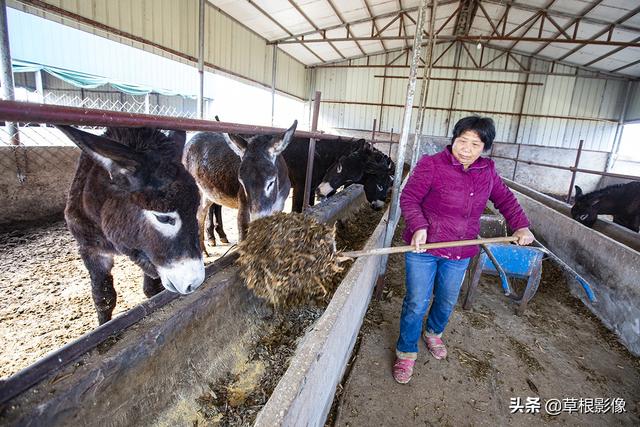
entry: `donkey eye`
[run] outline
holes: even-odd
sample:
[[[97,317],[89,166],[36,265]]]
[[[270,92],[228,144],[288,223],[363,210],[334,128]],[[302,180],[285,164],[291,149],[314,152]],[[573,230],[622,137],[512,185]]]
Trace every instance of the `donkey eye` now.
[[[382,186],[378,184],[377,183],[376,188],[379,190],[377,191],[381,191],[383,190],[383,186]]]
[[[579,218],[581,220],[585,220],[590,216],[587,214],[582,214],[584,215],[580,215]]]
[[[339,174],[342,172],[342,164],[340,163],[338,163],[336,172]]]
[[[268,191],[272,188],[275,182],[275,180],[270,181],[267,185],[266,188],[267,192]]]
[[[167,215],[155,215],[155,217],[158,221],[159,222],[165,224],[175,225],[175,218],[172,217]]]

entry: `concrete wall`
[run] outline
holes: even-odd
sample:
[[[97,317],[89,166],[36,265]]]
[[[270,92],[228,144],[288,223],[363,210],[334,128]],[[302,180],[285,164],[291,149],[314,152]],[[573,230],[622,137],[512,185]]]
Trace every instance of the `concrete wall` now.
[[[640,356],[640,253],[559,213],[526,195],[514,191],[520,203],[526,212],[531,222],[533,232],[539,240],[583,277],[591,286],[598,301],[594,303],[589,302],[581,286],[573,279],[568,281],[572,293],[580,299],[610,329],[616,333],[622,343],[636,356]]]
[[[0,207],[0,224],[23,220],[35,220],[62,213],[65,207],[68,190],[74,175],[80,150],[75,147],[22,147],[0,146]],[[25,178],[22,182],[19,178],[19,174]]]

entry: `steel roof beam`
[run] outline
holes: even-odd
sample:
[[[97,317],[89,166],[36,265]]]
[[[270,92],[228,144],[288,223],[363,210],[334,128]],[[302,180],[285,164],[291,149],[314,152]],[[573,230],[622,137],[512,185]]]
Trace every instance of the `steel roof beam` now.
[[[315,24],[293,0],[288,0],[289,2],[304,19],[317,31],[321,31],[317,25],[315,25]],[[342,59],[346,59],[345,57],[336,47],[330,40],[328,43],[333,49]]]
[[[577,34],[577,31],[579,23],[589,12],[602,3],[603,0],[597,0],[597,1],[588,6],[587,8],[583,9],[580,15],[572,19],[572,20],[569,24],[565,25],[563,29],[564,31],[568,30],[571,26],[575,25],[573,38],[575,38]],[[548,46],[551,44],[548,42],[531,54],[533,55],[537,55]],[[559,37],[561,33],[559,31],[554,37]]]
[[[297,40],[296,36],[295,36],[285,27],[281,24],[267,12],[264,10],[252,0],[245,0],[263,15],[292,37]],[[325,60],[317,54],[311,49],[307,45],[303,45],[307,50],[321,62],[325,62]]]
[[[279,43],[286,40],[290,40],[292,38],[304,37],[326,31],[343,28],[348,25],[352,26],[360,24],[368,23],[382,19],[396,16],[402,13],[406,15],[410,13],[419,10],[417,6],[408,8],[373,16],[369,13],[369,17],[351,21],[345,21],[345,23],[330,26],[322,28],[318,31],[314,30],[296,34],[271,41],[273,43]],[[459,0],[446,0],[442,1],[438,1],[438,5],[441,6],[459,3]]]
[[[617,20],[613,23],[609,23],[608,27],[591,37],[589,42],[585,42],[581,43],[581,46],[578,46],[562,56],[557,60],[563,60],[581,49],[588,44],[593,44],[590,40],[594,40],[611,31],[612,29],[617,27],[620,28],[619,24],[620,24],[633,17],[640,12],[640,6],[636,7],[636,8]],[[636,29],[635,31],[640,31],[640,29]]]
[[[351,31],[349,23],[348,25],[347,23],[342,15],[337,9],[332,0],[326,0],[332,9],[334,13],[345,27],[347,32],[347,36],[353,37],[353,33]],[[359,49],[362,54],[363,55],[367,55],[358,41],[355,41],[355,43]]]
[[[379,34],[380,32],[377,25],[376,20],[373,16],[369,4],[367,0],[363,0],[365,7],[370,18],[372,23],[372,36],[373,34],[373,28]],[[382,40],[381,42],[380,40],[383,50],[387,52],[387,47]]]
[[[626,47],[622,46],[608,52],[593,60],[585,64],[582,65],[586,67],[587,67],[592,65],[626,48]],[[638,37],[631,41],[636,42],[640,41],[640,37]]]
[[[611,22],[603,20],[569,13],[557,10],[545,8],[541,8],[509,0],[481,0],[485,3],[490,3],[503,6],[512,6],[512,7],[528,11],[537,12],[544,10],[550,15],[567,19],[579,19],[584,22],[606,26],[610,26]],[[640,32],[640,27],[629,25],[625,25],[621,22],[615,26],[620,29],[631,31]]]

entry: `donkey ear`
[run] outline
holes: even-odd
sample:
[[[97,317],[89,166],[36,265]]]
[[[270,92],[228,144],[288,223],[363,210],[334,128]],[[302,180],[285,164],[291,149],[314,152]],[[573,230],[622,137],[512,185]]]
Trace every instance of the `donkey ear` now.
[[[575,197],[579,197],[583,195],[582,189],[579,186],[575,185]]]
[[[286,130],[282,138],[274,138],[271,143],[272,145],[271,150],[273,155],[276,156],[283,152],[293,138],[297,125],[297,120],[295,120],[290,128]]]
[[[240,158],[242,158],[247,148],[248,144],[246,140],[238,135],[232,134],[222,133],[223,136],[226,142],[230,149],[234,151]]]
[[[96,135],[68,126],[61,126],[55,126],[65,134],[68,138],[108,172],[111,177],[118,174],[128,176],[132,176],[140,167],[142,163],[142,156],[126,146],[105,137]]]

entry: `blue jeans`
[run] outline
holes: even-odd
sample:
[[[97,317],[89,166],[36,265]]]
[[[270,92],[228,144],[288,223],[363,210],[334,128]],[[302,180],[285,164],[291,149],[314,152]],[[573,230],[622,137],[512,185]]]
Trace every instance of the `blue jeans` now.
[[[435,296],[428,316],[426,330],[430,333],[439,334],[443,332],[457,301],[464,276],[470,259],[452,260],[435,256],[427,253],[418,253],[410,252],[405,254],[406,286],[406,293],[403,303],[400,325],[400,334],[397,344],[397,350],[404,353],[418,353],[418,342],[421,334],[424,317],[427,311],[432,294]]]

